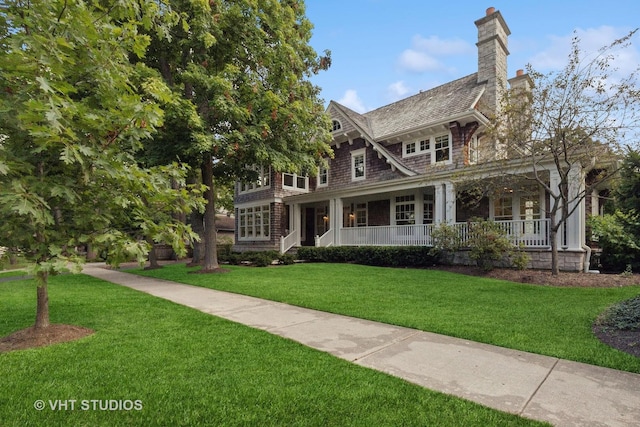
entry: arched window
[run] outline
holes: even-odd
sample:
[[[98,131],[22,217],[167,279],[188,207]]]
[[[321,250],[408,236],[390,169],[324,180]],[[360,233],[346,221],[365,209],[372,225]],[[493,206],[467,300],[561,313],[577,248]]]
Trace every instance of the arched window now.
[[[332,131],[335,131],[333,132],[340,130],[342,126],[341,127],[341,123],[337,120],[333,120],[332,123]]]

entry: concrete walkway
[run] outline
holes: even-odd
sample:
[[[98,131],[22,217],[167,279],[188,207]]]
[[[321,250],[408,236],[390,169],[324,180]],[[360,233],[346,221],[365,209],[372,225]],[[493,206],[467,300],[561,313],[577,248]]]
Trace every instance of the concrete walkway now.
[[[86,265],[83,273],[122,285],[220,317],[279,335],[366,367],[382,371],[428,388],[470,400],[492,408],[551,423],[558,426],[640,426],[640,375],[458,339],[436,334],[302,308],[246,296],[139,276],[107,269],[102,265]]]

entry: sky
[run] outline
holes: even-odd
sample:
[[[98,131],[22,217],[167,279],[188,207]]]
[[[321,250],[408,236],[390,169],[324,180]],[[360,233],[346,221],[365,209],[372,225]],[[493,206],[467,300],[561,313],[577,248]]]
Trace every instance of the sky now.
[[[486,15],[486,8],[493,7],[500,11],[511,32],[508,42],[508,78],[515,77],[517,69],[524,69],[528,63],[538,72],[547,73],[560,70],[566,65],[572,38],[576,35],[580,38],[582,51],[592,53],[640,26],[640,0],[558,0],[480,1],[388,0],[306,0],[306,15],[314,26],[311,44],[320,55],[326,49],[331,50],[332,66],[311,79],[322,88],[321,96],[327,105],[332,99],[358,112],[363,113],[473,73],[477,71],[477,29],[474,22]],[[617,58],[615,64],[622,72],[634,70],[640,65],[640,30],[633,38],[633,45]]]

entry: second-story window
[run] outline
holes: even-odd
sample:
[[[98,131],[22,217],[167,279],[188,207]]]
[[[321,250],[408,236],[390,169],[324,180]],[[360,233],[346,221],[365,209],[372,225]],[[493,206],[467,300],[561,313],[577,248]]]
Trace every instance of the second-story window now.
[[[247,192],[261,189],[270,187],[270,175],[271,171],[270,167],[258,166],[254,166],[249,169],[253,170],[257,173],[257,177],[254,181],[246,182],[241,182],[239,190],[241,192]]]
[[[329,173],[328,172],[328,167],[321,165],[319,168],[317,186],[320,187],[324,187],[328,186]]]
[[[451,157],[450,152],[450,145],[449,136],[447,133],[446,135],[442,135],[435,137],[434,145],[435,163],[441,162],[449,161]]]
[[[440,135],[428,137],[420,140],[405,142],[403,144],[403,157],[408,157],[429,154],[431,158],[431,163],[449,163],[452,157],[451,152],[451,138],[448,133]]]
[[[342,128],[341,123],[337,120],[333,120],[332,123],[332,131],[334,132],[340,130]]]
[[[290,173],[282,173],[283,181],[283,188],[288,189],[295,190],[304,191],[308,190],[308,177]]]
[[[366,178],[366,153],[365,149],[359,149],[361,150],[356,150],[351,153],[352,159],[352,180],[362,180]]]

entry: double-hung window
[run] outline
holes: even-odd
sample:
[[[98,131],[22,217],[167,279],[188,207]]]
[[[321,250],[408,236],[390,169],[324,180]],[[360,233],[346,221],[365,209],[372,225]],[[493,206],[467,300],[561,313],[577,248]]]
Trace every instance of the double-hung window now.
[[[351,155],[352,173],[352,181],[361,180],[366,178],[366,149],[361,149],[352,151]]]
[[[449,161],[451,157],[450,146],[450,139],[448,134],[444,135],[441,135],[434,138],[434,148],[435,162],[437,163]]]
[[[318,173],[317,186],[320,187],[324,187],[328,186],[329,175],[329,171],[327,166],[321,165],[319,168]]]

